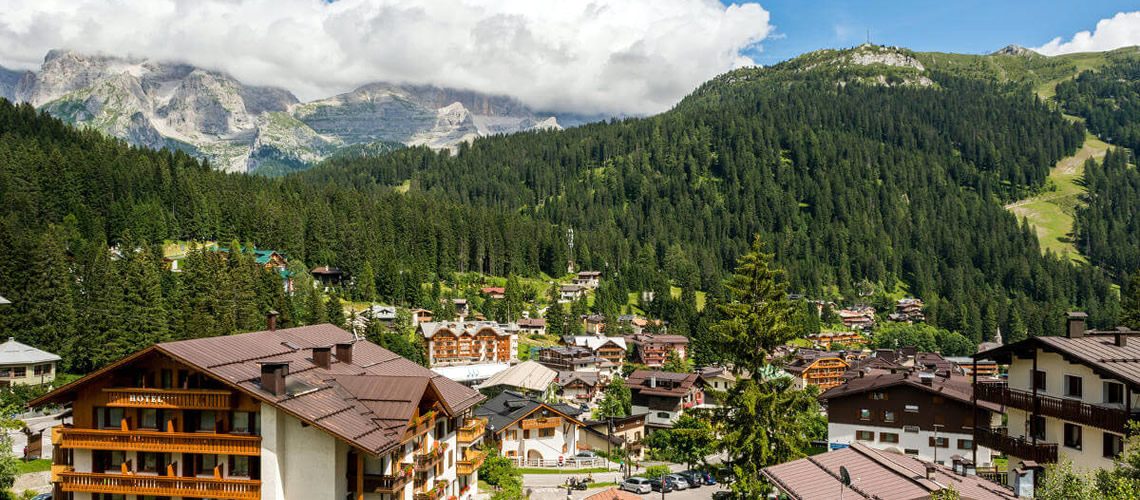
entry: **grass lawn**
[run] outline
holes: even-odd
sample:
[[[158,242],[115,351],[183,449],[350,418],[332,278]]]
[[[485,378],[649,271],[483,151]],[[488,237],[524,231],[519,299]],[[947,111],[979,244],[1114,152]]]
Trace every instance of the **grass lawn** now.
[[[17,475],[38,472],[49,471],[51,468],[51,461],[48,459],[37,459],[26,462],[22,461],[18,461]]]
[[[518,468],[518,471],[522,474],[581,474],[598,473],[611,472],[610,470],[604,467],[599,467],[580,469],[570,469],[553,467],[555,468]]]
[[[588,483],[587,488],[597,488],[617,486],[619,484],[616,482],[594,482],[592,483]]]

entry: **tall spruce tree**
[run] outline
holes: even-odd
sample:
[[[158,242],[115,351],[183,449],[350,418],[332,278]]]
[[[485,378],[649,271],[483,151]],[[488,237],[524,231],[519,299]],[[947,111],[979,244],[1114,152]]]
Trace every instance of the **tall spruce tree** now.
[[[1126,326],[1135,330],[1140,330],[1140,269],[1138,269],[1128,282],[1121,300],[1121,316],[1120,321],[1121,325]]]

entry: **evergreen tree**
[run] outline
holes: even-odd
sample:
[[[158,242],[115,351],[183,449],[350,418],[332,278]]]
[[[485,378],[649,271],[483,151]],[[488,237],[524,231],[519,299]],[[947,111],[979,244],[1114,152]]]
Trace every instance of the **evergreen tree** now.
[[[1135,330],[1140,330],[1140,267],[1129,281],[1121,298],[1121,314],[1120,323],[1123,325]]]
[[[345,328],[345,320],[346,316],[341,298],[335,292],[330,292],[326,308],[326,313],[329,323],[341,328]]]
[[[307,292],[307,297],[305,303],[307,314],[306,322],[311,325],[324,323],[328,322],[325,300],[320,290],[316,287],[310,287]]]

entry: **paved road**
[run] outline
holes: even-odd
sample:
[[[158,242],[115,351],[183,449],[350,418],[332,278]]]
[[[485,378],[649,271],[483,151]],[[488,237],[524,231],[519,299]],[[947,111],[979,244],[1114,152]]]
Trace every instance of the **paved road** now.
[[[584,478],[588,474],[574,473],[559,473],[557,474],[524,474],[523,479],[524,488],[544,488],[557,487],[565,484],[570,477]],[[615,464],[613,472],[605,472],[593,473],[592,476],[595,482],[620,482],[622,476],[617,470]],[[669,464],[671,470],[674,472],[686,470],[686,466],[679,464]],[[648,465],[642,463],[640,470],[643,472]]]
[[[663,498],[660,492],[639,495],[645,500],[690,500],[709,500],[715,492],[722,490],[720,485],[704,486],[700,488],[666,493]],[[565,488],[554,488],[544,487],[542,488],[531,488],[530,500],[567,500]],[[571,500],[581,500],[591,495],[605,490],[607,488],[591,488],[585,491],[572,491]]]

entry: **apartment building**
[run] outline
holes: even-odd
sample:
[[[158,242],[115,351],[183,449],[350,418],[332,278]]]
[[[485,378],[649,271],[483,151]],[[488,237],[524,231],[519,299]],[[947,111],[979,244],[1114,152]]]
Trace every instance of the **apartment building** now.
[[[981,403],[975,412],[972,387],[969,379],[959,376],[940,376],[930,372],[905,370],[899,373],[858,376],[821,394],[820,399],[826,403],[828,416],[828,440],[833,449],[858,443],[874,448],[902,453],[924,461],[945,464],[955,455],[972,456],[976,452],[975,465],[985,467],[992,466],[993,451],[985,447],[976,448],[973,433],[976,418],[986,427],[1001,423],[1000,406],[990,403]]]
[[[841,385],[843,381],[843,376],[847,371],[850,365],[844,358],[843,353],[811,349],[799,349],[792,360],[783,369],[795,378],[796,387],[803,388],[809,385],[815,385],[824,390]]]
[[[1067,313],[1066,335],[1033,337],[975,354],[976,360],[992,360],[1009,366],[1007,382],[975,380],[975,394],[979,403],[993,403],[1001,406],[1007,414],[1007,427],[975,428],[975,442],[1009,454],[1010,470],[1006,478],[1008,484],[1021,490],[1018,483],[1030,482],[1024,466],[1020,474],[1012,468],[1017,464],[1030,461],[1034,467],[1068,459],[1080,472],[1113,467],[1113,459],[1122,452],[1128,422],[1140,419],[1140,341],[1137,337],[1140,333],[1126,328],[1104,331],[1087,330],[1085,313]]]
[[[540,399],[518,392],[506,390],[475,410],[476,417],[487,421],[488,437],[495,446],[501,449],[504,456],[512,459],[517,465],[538,466],[557,466],[560,457],[565,461],[577,453],[580,431],[586,424],[578,418],[582,411],[579,407],[561,403],[547,403]]]
[[[626,339],[622,337],[609,337],[602,335],[568,335],[561,338],[562,344],[566,346],[573,346],[584,347],[591,350],[595,356],[602,358],[616,365],[620,368],[624,363],[627,350],[627,346]]]
[[[625,337],[626,345],[633,349],[638,362],[652,368],[661,368],[667,359],[669,352],[674,352],[679,356],[683,358],[687,357],[688,338],[682,335],[655,334],[637,334]]]
[[[638,370],[631,373],[626,382],[626,386],[630,389],[632,398],[632,414],[637,415],[646,414],[645,425],[648,428],[671,428],[679,417],[687,410],[704,403],[703,381],[697,373],[680,373],[646,370]]]
[[[481,439],[480,423],[471,417],[473,408],[484,396],[371,343],[356,340],[351,333],[328,324],[276,330],[271,319],[267,331],[165,343],[148,347],[31,402],[31,406],[71,404],[74,423],[52,428],[54,498],[86,500],[171,498],[354,500],[436,500],[446,497],[469,500],[477,493],[477,468],[484,456],[472,448]]]
[[[420,323],[417,330],[424,339],[428,354],[430,366],[449,366],[491,362],[508,363],[512,364],[518,361],[518,338],[517,331],[505,325],[487,321],[474,321],[470,322],[426,322]]]
[[[815,347],[821,349],[829,349],[834,344],[855,344],[862,345],[868,342],[859,332],[823,332],[815,334],[810,334],[805,337]]]

